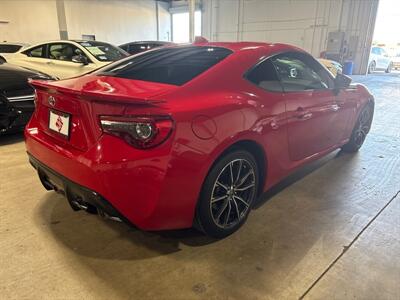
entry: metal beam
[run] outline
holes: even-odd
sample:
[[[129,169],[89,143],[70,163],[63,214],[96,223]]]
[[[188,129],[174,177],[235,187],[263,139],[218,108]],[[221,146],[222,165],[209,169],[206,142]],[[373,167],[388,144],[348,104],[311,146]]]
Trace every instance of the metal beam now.
[[[190,42],[194,42],[195,38],[195,31],[194,33],[195,27],[195,0],[190,0],[188,1],[189,9],[189,40]]]

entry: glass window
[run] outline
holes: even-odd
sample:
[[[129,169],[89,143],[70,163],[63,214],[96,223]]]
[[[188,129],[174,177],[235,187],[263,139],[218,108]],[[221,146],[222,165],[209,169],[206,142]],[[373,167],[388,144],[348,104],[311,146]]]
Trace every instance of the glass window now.
[[[127,51],[131,54],[135,54],[143,52],[149,50],[151,48],[150,45],[146,44],[132,44],[130,45],[129,46],[129,51]]]
[[[45,49],[45,45],[41,45],[41,46],[36,47],[26,51],[23,53],[30,57],[44,57]]]
[[[373,47],[372,49],[372,53],[379,55],[383,55],[384,54],[384,50],[381,48],[377,47]]]
[[[172,14],[172,37],[173,42],[178,43],[189,43],[189,12],[184,12],[182,13],[176,13]],[[194,27],[194,32],[195,36],[201,36],[202,18],[202,11],[196,11],[194,16],[195,22]]]
[[[224,59],[233,52],[229,49],[216,47],[183,46],[185,47],[161,48],[140,54],[136,56],[126,59],[119,63],[113,64],[99,70],[98,73],[105,75],[145,81],[156,82],[175,85],[183,85]]]
[[[318,63],[315,59],[308,55],[303,53],[294,53],[287,53],[278,55],[272,58],[272,61],[280,78],[285,92],[292,91],[296,91],[313,90],[333,88],[334,85],[333,80],[323,66]]]
[[[276,72],[275,68],[270,59],[269,59],[259,64],[250,71],[246,77],[250,81],[262,88],[267,90],[272,91],[282,92],[282,86]]]
[[[97,60],[102,61],[108,62],[111,61],[115,61],[125,57],[129,55],[125,51],[118,47],[116,47],[110,44],[96,41],[81,41],[83,42],[78,42],[78,43],[91,53]]]
[[[1,45],[0,43],[0,53],[14,53],[18,51],[22,46],[20,45]]]
[[[72,57],[78,55],[84,55],[84,53],[74,45],[66,43],[61,43],[59,44],[51,44],[49,45],[49,49],[48,58],[58,60],[64,61],[68,61],[72,62]]]

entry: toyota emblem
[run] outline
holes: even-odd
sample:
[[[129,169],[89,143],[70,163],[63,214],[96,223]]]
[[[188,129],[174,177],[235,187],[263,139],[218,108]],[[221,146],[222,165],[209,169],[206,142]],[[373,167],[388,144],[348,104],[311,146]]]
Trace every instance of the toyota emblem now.
[[[49,96],[48,101],[49,105],[53,106],[54,107],[56,102],[55,98],[53,96]]]

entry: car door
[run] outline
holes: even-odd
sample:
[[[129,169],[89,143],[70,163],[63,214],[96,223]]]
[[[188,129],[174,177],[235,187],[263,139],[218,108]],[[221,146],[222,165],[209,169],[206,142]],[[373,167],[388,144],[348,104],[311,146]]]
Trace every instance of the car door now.
[[[343,134],[343,129],[337,126],[342,117],[340,107],[333,91],[334,83],[332,78],[326,70],[313,58],[307,54],[299,52],[290,52],[277,55],[271,59],[280,78],[284,93],[284,97],[286,105],[287,121],[287,134],[290,159],[294,161],[302,160],[321,152],[335,145]]]
[[[56,74],[57,77],[62,78],[67,78],[77,76],[87,72],[92,69],[90,63],[86,64],[81,63],[73,62],[73,57],[78,55],[83,56],[90,62],[86,55],[79,48],[72,44],[68,43],[50,43],[48,49],[47,57],[49,61],[48,66],[52,69],[52,73]]]

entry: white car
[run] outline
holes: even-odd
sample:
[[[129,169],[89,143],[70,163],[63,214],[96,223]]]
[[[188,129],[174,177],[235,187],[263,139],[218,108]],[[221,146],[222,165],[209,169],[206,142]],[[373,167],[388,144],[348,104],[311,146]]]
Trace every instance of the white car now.
[[[128,53],[118,47],[107,43],[96,41],[64,40],[59,41],[54,41],[38,44],[24,49],[14,54],[7,59],[8,63],[39,71],[61,79],[78,76],[104,66],[112,62],[128,56]]]
[[[368,73],[371,73],[377,70],[383,70],[387,73],[390,73],[392,68],[392,60],[384,49],[380,47],[375,46],[371,48],[371,51],[368,66]]]
[[[0,42],[0,64],[5,63],[8,58],[8,57],[26,47],[29,46],[28,44],[20,43]]]

